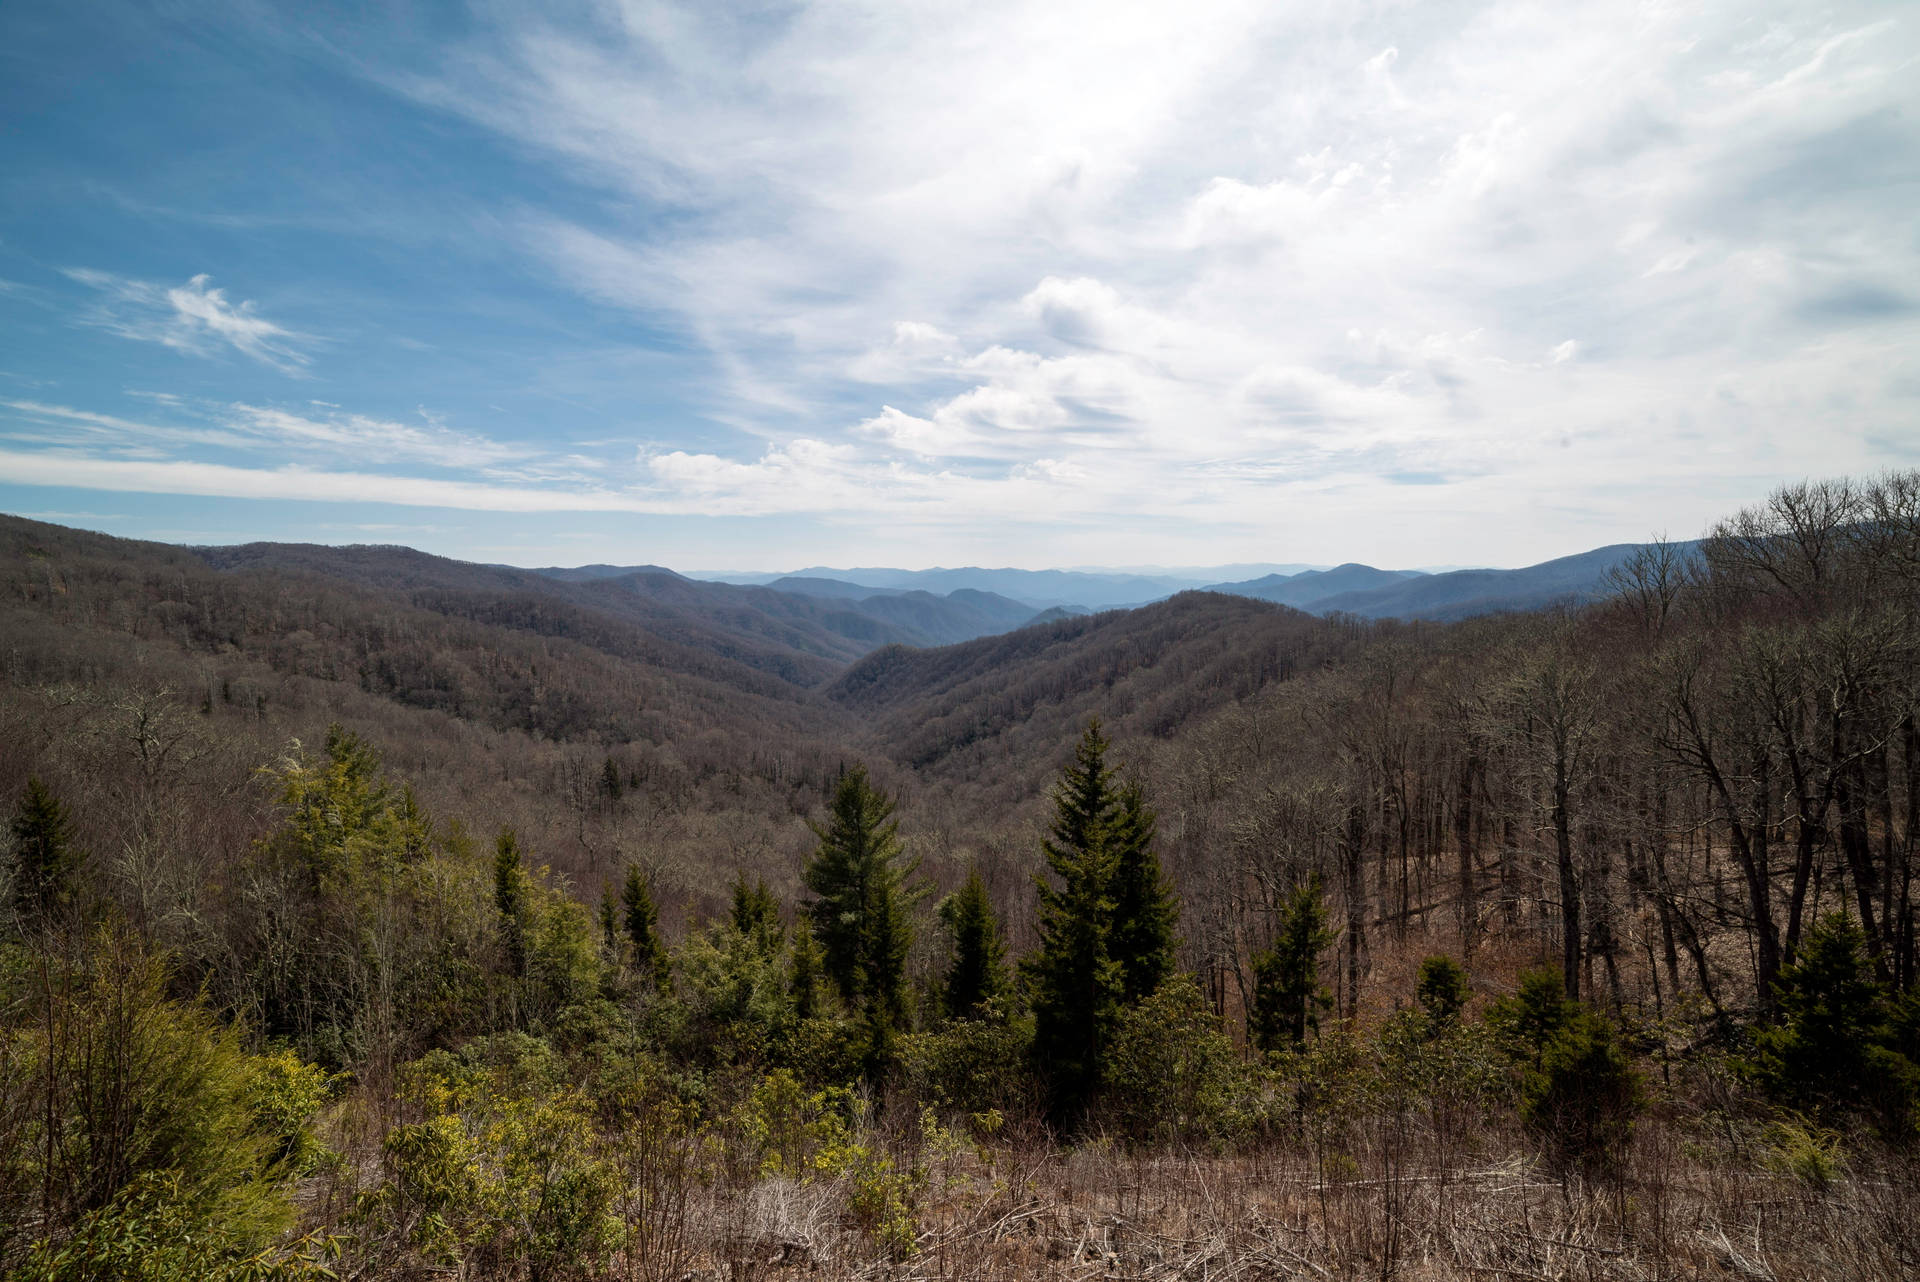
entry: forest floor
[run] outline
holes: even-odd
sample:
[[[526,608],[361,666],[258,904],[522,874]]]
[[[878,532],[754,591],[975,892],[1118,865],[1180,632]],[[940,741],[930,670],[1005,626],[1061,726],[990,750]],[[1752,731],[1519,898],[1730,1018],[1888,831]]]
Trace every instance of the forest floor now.
[[[912,1249],[891,1250],[847,1210],[860,1199],[831,1183],[765,1179],[740,1190],[709,1189],[691,1199],[680,1239],[655,1259],[626,1262],[632,1277],[744,1281],[831,1277],[891,1280],[1134,1279],[1147,1282],[1283,1279],[1535,1280],[1539,1282],[1727,1278],[1798,1282],[1892,1282],[1920,1277],[1920,1186],[1910,1165],[1883,1163],[1815,1185],[1786,1173],[1708,1160],[1654,1134],[1638,1145],[1626,1169],[1596,1181],[1551,1179],[1524,1155],[1497,1161],[1395,1150],[1391,1142],[1318,1159],[1300,1147],[1253,1156],[1133,1155],[1108,1147],[976,1150],[934,1165],[916,1201]]]

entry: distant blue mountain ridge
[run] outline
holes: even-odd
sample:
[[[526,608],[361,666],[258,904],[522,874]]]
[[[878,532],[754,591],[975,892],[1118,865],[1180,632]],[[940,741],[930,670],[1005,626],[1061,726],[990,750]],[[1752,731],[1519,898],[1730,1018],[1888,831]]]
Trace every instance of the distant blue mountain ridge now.
[[[1059,609],[1067,614],[1142,605],[1188,590],[1205,590],[1259,599],[1321,615],[1339,612],[1365,617],[1446,620],[1481,614],[1581,603],[1606,595],[1609,574],[1645,544],[1616,544],[1515,569],[1464,569],[1441,572],[1383,569],[1352,562],[1325,569],[1292,565],[1219,567],[1232,570],[1267,569],[1267,574],[1224,582],[1193,571],[1157,573],[963,568],[918,569],[813,567],[790,574],[698,575],[711,581],[758,584],[781,592],[854,601],[918,591],[944,598],[958,591],[974,590],[1039,611]],[[1684,542],[1676,548],[1689,556],[1698,545]]]

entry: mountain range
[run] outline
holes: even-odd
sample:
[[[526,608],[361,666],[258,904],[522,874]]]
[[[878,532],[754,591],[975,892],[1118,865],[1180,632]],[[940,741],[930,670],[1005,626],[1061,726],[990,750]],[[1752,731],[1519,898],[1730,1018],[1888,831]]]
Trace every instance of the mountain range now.
[[[983,592],[1011,605],[1060,610],[1063,615],[1141,606],[1186,591],[1209,591],[1267,601],[1321,615],[1344,613],[1362,617],[1444,620],[1558,604],[1580,604],[1605,593],[1609,571],[1626,561],[1642,544],[1617,544],[1516,569],[1392,570],[1351,563],[1330,567],[1291,565],[1240,565],[1214,569],[1238,571],[1262,570],[1258,576],[1228,580],[1213,577],[1205,570],[1153,573],[964,567],[922,570],[812,567],[786,574],[691,575],[705,581],[761,586],[780,592],[871,604],[880,595],[920,592],[944,598],[966,591]],[[627,574],[644,567],[597,566],[539,572],[564,577]]]
[[[929,650],[1118,609],[1135,609],[1194,590],[1317,614],[1443,620],[1590,600],[1604,593],[1608,574],[1640,545],[1617,544],[1515,570],[1472,569],[1440,573],[1382,569],[1351,563],[1328,568],[1275,567],[1258,577],[1196,584],[1189,575],[1073,570],[943,569],[814,569],[747,584],[700,579],[656,565],[521,568],[460,562],[401,547],[262,543],[185,549],[130,543],[4,517],[23,545],[52,534],[186,557],[216,572],[263,574],[354,585],[436,614],[582,642],[597,651],[747,689],[766,677],[789,689],[817,689],[846,678],[849,665],[888,647]]]

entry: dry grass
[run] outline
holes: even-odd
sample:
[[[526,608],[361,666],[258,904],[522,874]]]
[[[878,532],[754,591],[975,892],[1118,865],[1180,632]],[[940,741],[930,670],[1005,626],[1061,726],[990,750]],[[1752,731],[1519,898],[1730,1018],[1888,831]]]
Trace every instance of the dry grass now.
[[[1070,1150],[1006,1144],[931,1164],[918,1199],[916,1250],[893,1260],[848,1219],[846,1196],[830,1182],[761,1181],[742,1189],[707,1188],[692,1226],[693,1279],[869,1278],[894,1280],[1127,1279],[1158,1282],[1240,1279],[1580,1280],[1731,1278],[1793,1282],[1889,1282],[1920,1277],[1920,1193],[1911,1164],[1881,1157],[1820,1193],[1751,1164],[1692,1156],[1673,1131],[1648,1129],[1618,1176],[1594,1184],[1549,1179],[1524,1155],[1450,1162],[1443,1153],[1396,1151],[1391,1136],[1368,1127],[1336,1161],[1288,1145],[1246,1155],[1134,1155],[1101,1143]]]

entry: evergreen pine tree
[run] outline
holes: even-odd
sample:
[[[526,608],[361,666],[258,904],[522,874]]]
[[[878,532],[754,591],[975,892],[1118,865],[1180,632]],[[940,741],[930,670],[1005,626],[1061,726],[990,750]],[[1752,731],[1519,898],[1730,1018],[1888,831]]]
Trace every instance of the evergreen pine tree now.
[[[1416,999],[1428,1019],[1430,1030],[1437,1033],[1455,1024],[1471,997],[1471,985],[1466,971],[1449,957],[1435,954],[1425,959],[1420,967],[1416,989]]]
[[[515,978],[523,978],[526,970],[525,905],[525,876],[516,834],[511,827],[506,827],[498,834],[494,864],[495,898],[509,970]]]
[[[657,906],[652,893],[651,881],[638,864],[629,864],[621,893],[625,933],[630,947],[630,963],[640,975],[657,985],[663,985],[667,977],[666,953],[660,938]]]
[[[964,886],[941,902],[939,913],[952,938],[952,958],[942,994],[942,1004],[947,1015],[958,1020],[973,1016],[982,1006],[1005,993],[1008,983],[1005,961],[1005,944],[985,885],[976,868],[971,869]]]
[[[72,823],[67,809],[36,776],[29,780],[17,806],[11,827],[14,843],[14,871],[13,894],[16,907],[24,914],[41,914],[66,897],[75,854],[72,848]]]
[[[1335,938],[1327,923],[1327,913],[1317,880],[1297,889],[1290,898],[1274,941],[1253,959],[1255,989],[1249,1031],[1256,1046],[1268,1050],[1304,1047],[1308,1031],[1317,1028],[1318,1013],[1332,1004],[1318,977],[1318,957]]]
[[[789,971],[789,989],[796,1016],[803,1021],[821,1012],[822,959],[808,917],[800,916],[793,929]]]
[[[730,922],[734,929],[749,939],[764,953],[771,954],[778,951],[784,942],[784,929],[777,900],[761,877],[750,885],[742,872],[737,874],[731,888]]]
[[[604,947],[610,956],[617,962],[619,955],[619,938],[618,921],[619,899],[612,882],[604,883],[598,914],[599,923],[601,927]]]
[[[1875,977],[1864,930],[1851,917],[1837,911],[1820,918],[1808,932],[1794,964],[1783,968],[1777,986],[1779,1023],[1755,1031],[1755,1067],[1766,1088],[1789,1104],[1814,1111],[1871,1111],[1896,1124],[1920,1105],[1920,1067],[1901,1053],[1899,1010],[1885,986]]]
[[[1075,759],[1053,789],[1055,817],[1042,851],[1058,887],[1037,876],[1040,944],[1022,964],[1035,1018],[1033,1053],[1037,1072],[1045,1088],[1049,1113],[1057,1125],[1077,1125],[1102,1081],[1105,1055],[1124,990],[1124,975],[1111,953],[1110,939],[1114,905],[1111,895],[1115,861],[1116,791],[1104,758],[1108,746],[1097,721],[1091,722],[1076,749]]]
[[[1131,1006],[1149,996],[1174,972],[1178,906],[1153,847],[1157,819],[1146,803],[1143,787],[1130,781],[1120,788],[1113,824],[1114,864],[1112,894],[1114,912],[1109,951],[1121,969],[1123,1001]]]
[[[870,784],[865,768],[856,765],[841,775],[826,825],[813,827],[820,844],[805,871],[805,883],[817,898],[808,906],[825,971],[862,1023],[868,1072],[877,1074],[889,1057],[893,1034],[907,1022],[906,959],[912,937],[908,881],[914,867],[904,863],[891,801]]]

